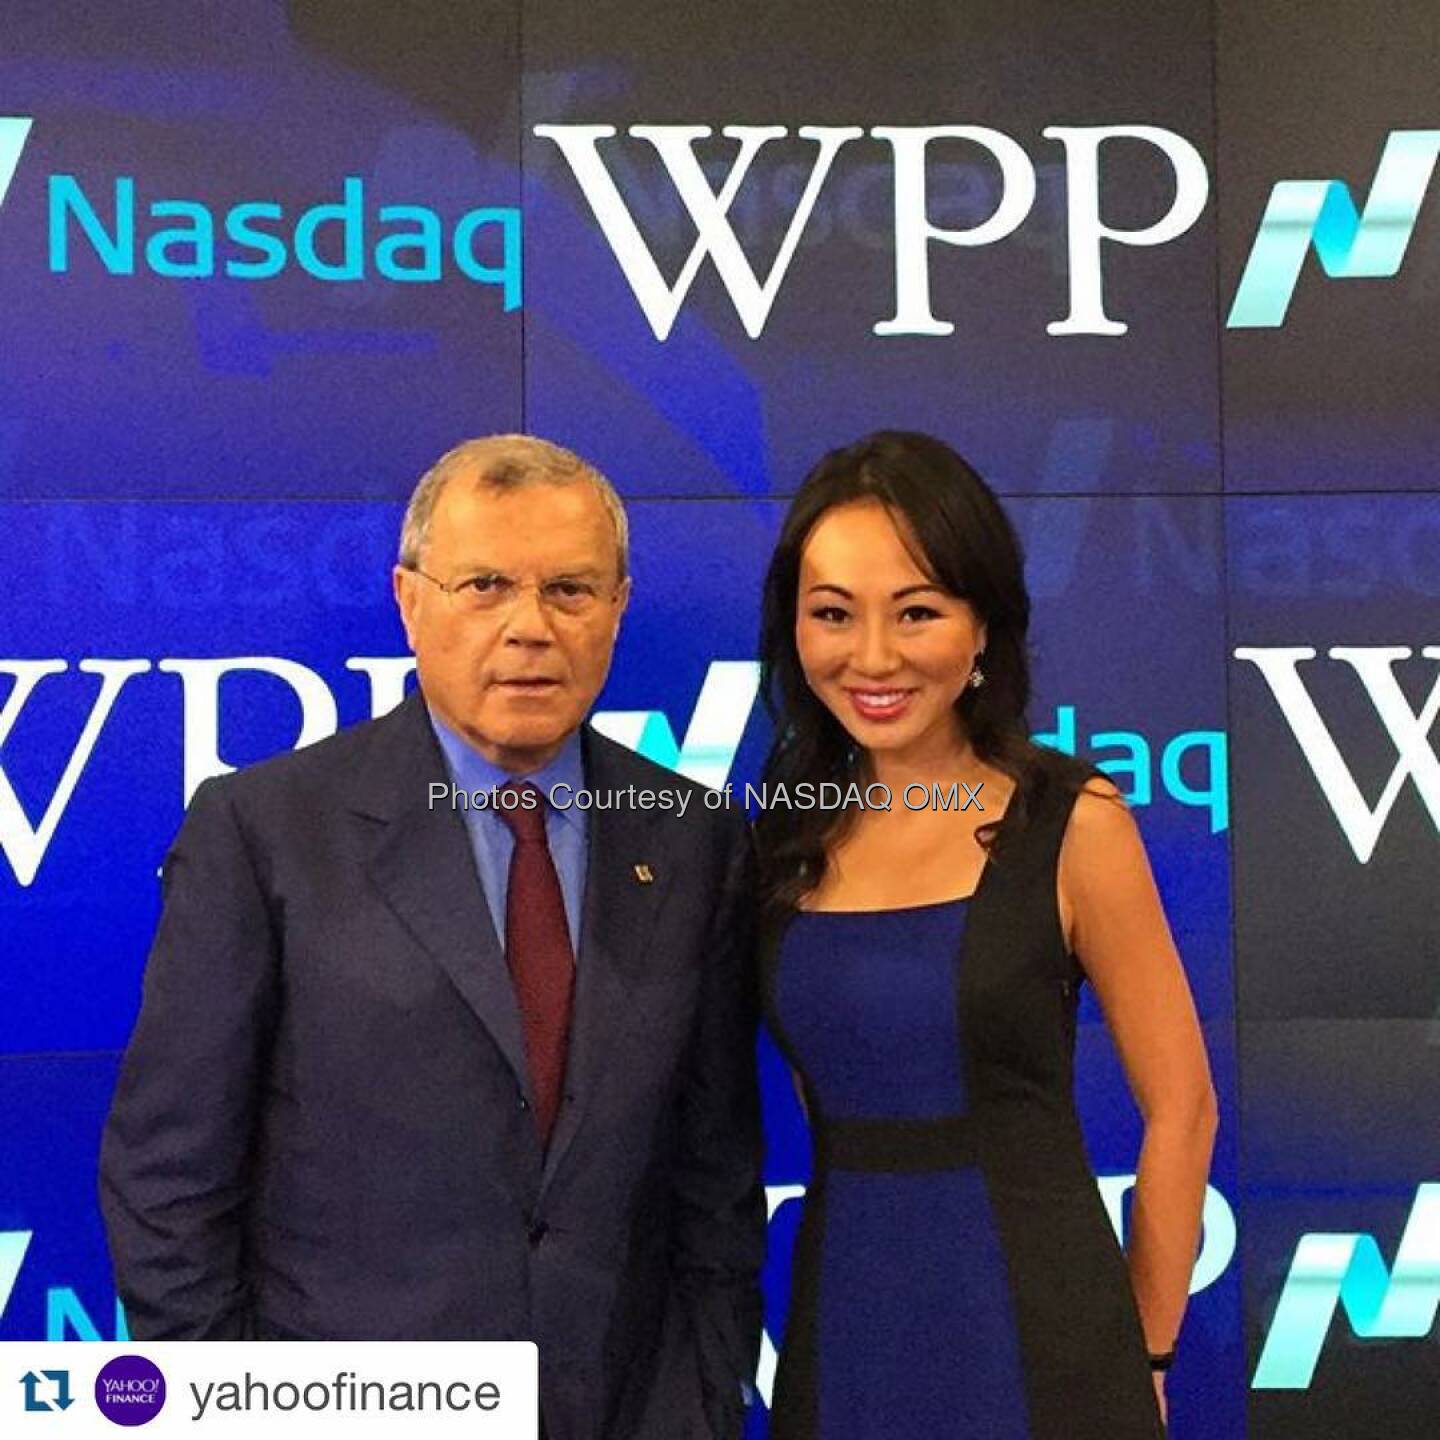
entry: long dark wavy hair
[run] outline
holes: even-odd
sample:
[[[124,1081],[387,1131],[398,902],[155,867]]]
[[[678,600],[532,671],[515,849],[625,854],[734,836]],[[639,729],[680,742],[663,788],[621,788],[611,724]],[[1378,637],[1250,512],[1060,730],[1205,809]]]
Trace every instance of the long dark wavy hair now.
[[[1095,771],[1030,739],[1026,713],[1031,690],[1027,640],[1030,610],[1019,540],[992,490],[963,458],[940,439],[914,432],[880,431],[824,456],[805,478],[785,517],[764,583],[760,646],[761,692],[775,731],[764,772],[765,786],[866,782],[874,778],[868,757],[806,683],[795,640],[801,553],[815,525],[833,507],[864,499],[878,499],[918,543],[917,563],[946,591],[969,602],[986,627],[982,687],[963,689],[955,707],[976,757],[1015,780],[1015,789],[1002,826],[991,820],[976,835],[997,862],[1003,855],[1005,839],[1022,829],[1041,791],[1052,784],[1076,792]],[[802,809],[771,805],[760,812],[756,825],[762,899],[771,918],[790,912],[820,881],[826,869],[826,852],[854,821],[855,807]]]

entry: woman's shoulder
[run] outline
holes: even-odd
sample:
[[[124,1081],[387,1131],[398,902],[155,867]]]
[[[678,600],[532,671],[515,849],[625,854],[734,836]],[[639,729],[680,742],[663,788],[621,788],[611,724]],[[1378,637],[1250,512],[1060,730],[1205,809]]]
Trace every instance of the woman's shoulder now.
[[[1113,803],[1119,799],[1119,793],[1109,779],[1095,766],[1074,756],[1028,740],[1017,759],[1012,807],[1018,820],[1017,829],[1034,822],[1050,821],[1063,829],[1076,808],[1089,809],[1095,803]]]
[[[1062,834],[1059,856],[1062,883],[1085,877],[1095,878],[1129,871],[1143,853],[1143,843],[1136,820],[1118,787],[1107,777],[1098,773],[1087,778],[1074,795]]]

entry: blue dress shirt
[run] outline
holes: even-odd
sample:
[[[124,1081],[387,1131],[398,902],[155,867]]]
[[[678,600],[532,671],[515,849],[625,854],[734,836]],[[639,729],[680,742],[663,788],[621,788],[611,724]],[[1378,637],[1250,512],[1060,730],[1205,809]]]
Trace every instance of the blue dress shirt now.
[[[585,786],[579,733],[572,734],[557,755],[538,771],[516,776],[494,765],[430,711],[430,718],[454,784],[462,790],[490,792],[513,782],[534,784],[545,798],[545,835],[561,886],[573,951],[578,958],[588,845],[586,812],[574,806],[558,810],[547,802],[551,788],[560,782],[570,786],[567,798],[572,798]],[[463,811],[476,867],[502,951],[506,933],[506,906],[510,861],[515,842],[510,828],[489,806],[473,807]]]

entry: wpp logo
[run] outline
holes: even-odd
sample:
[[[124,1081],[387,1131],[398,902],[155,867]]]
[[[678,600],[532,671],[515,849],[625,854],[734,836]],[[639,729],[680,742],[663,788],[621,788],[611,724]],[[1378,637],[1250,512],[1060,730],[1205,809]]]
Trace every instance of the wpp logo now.
[[[1358,677],[1375,712],[1396,751],[1396,762],[1374,807],[1369,804],[1299,672],[1299,664],[1316,659],[1317,651],[1310,646],[1236,647],[1234,657],[1254,664],[1260,671],[1285,718],[1358,862],[1369,863],[1406,780],[1413,782],[1431,818],[1440,833],[1440,761],[1428,737],[1440,714],[1440,672],[1418,711],[1412,709],[1394,671],[1395,663],[1412,658],[1413,650],[1406,646],[1332,646],[1327,658],[1347,664]],[[1421,648],[1420,656],[1440,662],[1440,645]]]
[[[935,245],[974,249],[1005,240],[1020,228],[1035,208],[1038,191],[1036,165],[1016,138],[983,125],[861,126],[801,125],[795,137],[815,145],[814,157],[769,270],[762,279],[745,253],[731,218],[732,209],[760,153],[791,134],[787,126],[725,125],[720,133],[739,148],[717,190],[694,148],[714,135],[711,125],[630,125],[626,135],[653,147],[695,229],[697,239],[673,284],[666,279],[599,145],[618,138],[611,125],[541,124],[532,132],[560,149],[657,340],[668,338],[704,260],[710,259],[750,339],[760,338],[839,153],[868,138],[888,148],[893,178],[894,315],[872,324],[879,336],[949,336],[956,324],[932,312],[929,259]],[[1107,246],[1150,247],[1166,244],[1186,234],[1203,213],[1209,196],[1209,176],[1203,156],[1187,138],[1153,125],[1047,126],[1041,135],[1064,150],[1066,235],[1069,270],[1069,314],[1046,325],[1050,335],[1124,335],[1128,326],[1105,309],[1103,259]],[[1102,156],[1118,142],[1144,145],[1155,151],[1174,179],[1174,194],[1164,212],[1136,228],[1117,227],[1101,216]],[[929,179],[932,153],[940,142],[977,147],[1000,172],[999,196],[988,216],[965,228],[939,226],[931,218]]]
[[[1292,1390],[1309,1388],[1336,1309],[1343,1307],[1355,1334],[1363,1338],[1424,1338],[1433,1329],[1440,1304],[1440,1182],[1420,1185],[1391,1270],[1387,1270],[1376,1241],[1370,1234],[1307,1234],[1299,1241],[1252,1384],[1252,1388]]]
[[[1348,186],[1337,180],[1288,180],[1274,186],[1228,317],[1229,328],[1279,327],[1283,323],[1308,250],[1312,244],[1328,277],[1340,279],[1392,277],[1398,274],[1440,151],[1440,130],[1393,131],[1386,141],[1363,213],[1358,213]]]

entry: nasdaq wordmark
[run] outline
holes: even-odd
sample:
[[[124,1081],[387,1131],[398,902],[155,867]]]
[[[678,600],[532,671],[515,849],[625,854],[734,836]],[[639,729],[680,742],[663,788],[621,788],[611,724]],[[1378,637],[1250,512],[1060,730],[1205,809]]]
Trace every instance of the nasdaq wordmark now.
[[[451,218],[421,203],[377,204],[363,176],[345,175],[335,193],[296,206],[265,198],[247,198],[217,205],[195,198],[150,194],[137,176],[121,175],[98,181],[72,174],[47,176],[47,263],[52,273],[67,274],[82,264],[98,266],[113,277],[148,273],[160,278],[197,280],[217,277],[262,282],[296,270],[316,281],[338,283],[372,280],[419,284],[441,282],[452,269],[463,279],[500,290],[504,311],[516,310],[522,302],[521,211],[512,207],[477,207]],[[11,186],[35,126],[29,117],[0,117],[0,204]]]

